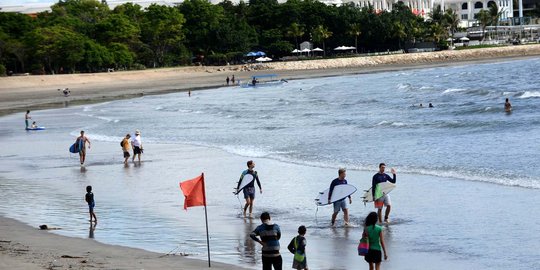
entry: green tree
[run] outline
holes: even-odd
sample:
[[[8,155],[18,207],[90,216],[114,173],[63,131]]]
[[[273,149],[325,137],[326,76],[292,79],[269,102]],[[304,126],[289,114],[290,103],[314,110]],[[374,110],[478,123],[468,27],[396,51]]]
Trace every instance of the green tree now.
[[[348,33],[355,38],[355,52],[358,53],[358,38],[361,34],[361,25],[357,23],[354,23],[350,25]]]
[[[206,0],[186,0],[179,5],[178,7],[185,19],[185,31],[187,39],[187,45],[192,51],[206,53],[218,50],[220,41],[217,38],[217,32],[224,18],[224,11],[222,6],[212,4]]]
[[[151,4],[146,10],[141,26],[141,39],[148,47],[152,53],[152,63],[147,63],[154,67],[165,66],[172,64],[171,60],[172,56],[170,54],[181,49],[184,37],[183,26],[185,20],[182,14],[175,7],[162,6],[155,4]]]
[[[447,25],[453,39],[455,33],[459,27],[460,21],[459,15],[452,9],[447,9],[444,15],[445,17],[446,25]]]
[[[53,27],[38,28],[30,34],[27,40],[35,50],[34,56],[47,68],[50,73],[58,73],[62,69],[73,72],[78,63],[84,59],[84,47],[86,39],[82,34],[77,33],[70,29],[59,26],[51,26]]]
[[[325,41],[332,36],[333,33],[326,28],[326,27],[322,25],[319,25],[313,30],[312,37],[315,42],[322,43],[323,45],[323,55],[326,56],[326,52]]]

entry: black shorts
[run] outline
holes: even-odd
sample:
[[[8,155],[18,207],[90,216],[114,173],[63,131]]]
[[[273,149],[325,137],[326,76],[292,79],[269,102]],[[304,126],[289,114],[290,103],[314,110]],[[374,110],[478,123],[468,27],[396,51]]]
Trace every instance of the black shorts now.
[[[369,254],[365,255],[365,261],[367,261],[369,263],[380,263],[382,260],[382,252],[379,250],[369,249],[368,253]]]
[[[129,158],[130,157],[130,153],[127,151],[125,151],[123,152],[124,158]]]
[[[134,155],[141,154],[142,152],[140,147],[136,146],[134,148]]]

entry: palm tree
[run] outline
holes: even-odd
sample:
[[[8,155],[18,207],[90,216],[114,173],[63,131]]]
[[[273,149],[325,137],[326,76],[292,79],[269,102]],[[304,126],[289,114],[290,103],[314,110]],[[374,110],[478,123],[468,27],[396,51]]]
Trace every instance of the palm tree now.
[[[499,9],[496,3],[494,3],[489,6],[489,11],[491,18],[491,25],[495,24],[495,32],[498,33],[498,26],[500,18],[502,17],[503,11],[499,11]]]
[[[360,36],[362,32],[361,33],[361,28],[360,24],[356,23],[354,23],[350,25],[350,30],[349,28],[348,34],[354,36],[355,38],[355,52],[358,53],[358,45],[357,41],[359,36]]]
[[[398,39],[399,50],[400,48],[401,50],[401,41],[407,37],[407,34],[405,30],[405,27],[401,22],[397,21],[393,23],[393,31],[394,37]]]
[[[323,46],[323,55],[326,56],[325,41],[327,39],[331,37],[333,33],[330,31],[325,27],[322,25],[318,25],[313,31],[313,40],[317,42],[322,42]]]
[[[490,25],[492,21],[492,17],[489,11],[484,9],[482,10],[476,14],[476,18],[480,24],[482,29],[482,40],[480,41],[483,41],[485,36],[485,28],[489,25]]]
[[[445,13],[445,19],[447,28],[448,27],[451,34],[452,40],[454,36],[454,35],[457,30],[459,26],[460,20],[459,15],[452,9],[447,9]]]
[[[298,38],[303,36],[304,34],[304,30],[303,26],[295,22],[296,23],[292,23],[288,29],[286,34],[290,37],[295,37],[296,49],[298,49]]]

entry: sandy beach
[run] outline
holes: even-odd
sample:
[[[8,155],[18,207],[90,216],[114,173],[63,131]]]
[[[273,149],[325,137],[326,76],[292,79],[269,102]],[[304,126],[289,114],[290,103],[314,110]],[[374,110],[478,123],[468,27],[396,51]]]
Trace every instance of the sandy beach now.
[[[264,205],[273,205],[267,209],[278,213],[275,220],[286,225],[282,249],[285,270],[289,268],[290,254],[286,254],[286,243],[294,234],[298,222],[286,220],[283,216],[312,207],[311,196],[323,185],[306,187],[309,191],[303,201],[309,200],[309,205],[291,209],[274,207],[276,195],[285,188],[296,192],[295,185],[282,187],[277,183],[293,175],[308,183],[316,179],[333,177],[336,169],[302,165],[258,157],[256,153],[252,155],[237,155],[210,147],[187,145],[146,144],[149,150],[143,166],[122,167],[120,154],[111,158],[111,149],[119,149],[115,138],[100,139],[92,150],[88,170],[79,169],[77,157],[67,156],[64,143],[72,140],[73,134],[89,116],[80,114],[83,109],[71,111],[70,117],[62,119],[62,111],[43,111],[41,118],[54,126],[44,135],[22,133],[19,126],[22,118],[7,114],[39,109],[54,108],[151,95],[225,86],[225,77],[233,75],[244,81],[254,74],[275,73],[286,79],[319,78],[328,76],[492,62],[540,56],[540,45],[521,46],[458,51],[276,63],[266,63],[267,70],[241,71],[239,66],[215,67],[192,67],[110,73],[12,77],[0,78],[0,114],[7,129],[0,131],[3,163],[0,167],[0,183],[13,186],[23,182],[31,188],[33,183],[36,189],[27,191],[34,196],[31,205],[24,200],[13,204],[14,209],[46,205],[38,217],[30,217],[23,211],[8,218],[0,212],[0,269],[202,269],[208,266],[199,253],[195,259],[121,246],[123,239],[108,236],[134,231],[138,216],[124,217],[128,222],[119,224],[115,214],[130,207],[141,211],[153,202],[142,203],[157,186],[147,180],[159,177],[167,187],[161,211],[182,229],[200,230],[203,222],[191,220],[201,209],[175,216],[181,208],[178,190],[168,190],[168,186],[177,186],[179,172],[191,177],[205,169],[216,186],[209,194],[228,202],[214,202],[212,216],[226,224],[214,225],[214,243],[222,244],[220,257],[226,262],[231,261],[229,252],[247,260],[229,264],[212,262],[213,269],[240,269],[238,265],[254,269],[260,258],[248,234],[258,222],[257,218],[244,224],[241,218],[230,217],[231,205],[229,186],[222,179],[237,179],[237,166],[254,157],[265,173],[265,179],[279,180],[265,182],[265,194],[258,199],[257,211]],[[470,255],[457,246],[446,247],[447,236],[452,239],[452,234],[463,228],[464,223],[455,223],[450,215],[438,215],[442,212],[452,213],[473,226],[469,242],[477,246],[475,235],[503,235],[503,241],[511,242],[511,236],[504,234],[511,225],[495,227],[494,232],[484,232],[481,226],[511,219],[513,214],[500,209],[517,209],[514,215],[527,216],[521,204],[534,204],[539,195],[536,190],[502,186],[452,178],[400,173],[400,192],[393,193],[399,206],[395,211],[396,226],[389,230],[389,247],[392,258],[383,267],[394,269],[433,269],[454,268],[489,269],[489,263],[461,259]],[[314,260],[323,269],[345,269],[349,266],[367,267],[354,251],[359,228],[330,229],[310,220],[310,250],[315,258],[318,251],[329,256],[326,248],[329,244],[334,253],[341,249],[345,240],[347,257],[340,262],[333,262],[325,257]],[[81,189],[90,182],[119,194],[96,191],[101,201],[109,203],[97,206],[104,218],[97,231],[105,244],[90,238],[85,208],[81,206]],[[42,223],[63,226],[62,222],[74,227],[56,231],[43,231],[15,220],[42,220],[50,211],[57,216]],[[356,198],[352,218],[358,225],[369,209]],[[419,229],[427,224],[434,242],[411,247],[411,243],[427,232]],[[38,202],[42,189],[61,190],[47,203]],[[369,179],[372,172],[351,169],[351,179]],[[503,202],[494,195],[512,198],[517,192],[525,195],[522,201]],[[535,228],[534,220],[528,220],[517,229],[521,235],[530,233],[523,228]],[[117,194],[121,198],[135,198],[141,200],[133,204],[115,204]],[[470,215],[469,205],[475,205],[484,210],[480,218]],[[56,89],[69,87],[72,95],[66,98]],[[185,246],[200,244],[200,238],[186,240]],[[534,248],[534,237],[524,244],[530,252]],[[31,170],[44,173],[31,178],[26,173]],[[432,194],[420,201],[416,201],[418,194]],[[438,224],[445,224],[445,233],[438,233]],[[456,202],[453,194],[459,193],[465,198]],[[236,250],[228,250],[230,242],[237,243]],[[483,190],[481,201],[477,202],[478,190]],[[104,120],[115,127],[115,119]],[[329,216],[329,208],[318,215]],[[434,183],[443,188],[430,190]],[[82,238],[62,236],[63,232]],[[143,222],[152,224],[152,216]],[[532,269],[539,264],[526,263]],[[522,244],[512,242],[513,249]],[[178,115],[181,108],[170,113]],[[100,124],[104,119],[93,119]],[[4,194],[6,198],[17,194]],[[494,245],[487,245],[488,252]],[[147,248],[142,240],[140,245]]]
[[[209,267],[206,261],[189,259],[176,255],[168,255],[149,252],[144,250],[104,244],[91,240],[62,236],[34,228],[9,218],[0,217],[0,269],[20,270],[49,269],[176,269],[201,269]],[[231,269],[232,266],[213,262],[212,269]],[[236,265],[234,269],[240,269]]]
[[[225,77],[235,75],[237,82],[248,80],[252,75],[274,73],[288,80],[334,76],[442,66],[462,64],[501,61],[505,59],[525,58],[540,55],[540,45],[528,45],[454,51],[361,57],[285,62],[275,62],[262,64],[263,70],[246,70],[246,66],[183,67],[107,73],[30,76],[0,77],[0,115],[31,109],[38,109],[99,102],[116,99],[136,97],[144,95],[212,88],[225,86]],[[72,94],[66,99],[58,89],[69,88]]]

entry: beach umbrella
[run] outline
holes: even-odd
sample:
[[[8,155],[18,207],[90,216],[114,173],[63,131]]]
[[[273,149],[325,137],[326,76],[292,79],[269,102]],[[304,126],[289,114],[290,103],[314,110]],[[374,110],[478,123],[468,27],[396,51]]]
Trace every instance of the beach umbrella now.
[[[300,50],[296,49],[295,49],[291,52],[293,53],[297,53],[302,52]]]
[[[346,50],[346,47],[344,46],[339,46],[335,48],[333,49],[335,50]]]
[[[450,42],[454,39],[451,38],[447,38],[449,39],[446,39],[446,41]]]
[[[463,37],[459,39],[462,41],[469,41],[470,39],[466,37]]]
[[[311,51],[322,52],[323,50],[323,49],[316,47],[318,48],[316,48]]]
[[[250,52],[246,54],[246,56],[251,57],[257,56],[255,52]]]
[[[345,50],[353,50],[357,48],[353,46],[348,46],[350,47],[345,47]]]
[[[307,53],[311,52],[311,50],[307,48],[304,49],[300,51],[302,52],[306,52]]]
[[[262,62],[272,61],[272,59],[268,57],[258,57],[260,58],[256,58],[255,61]]]

